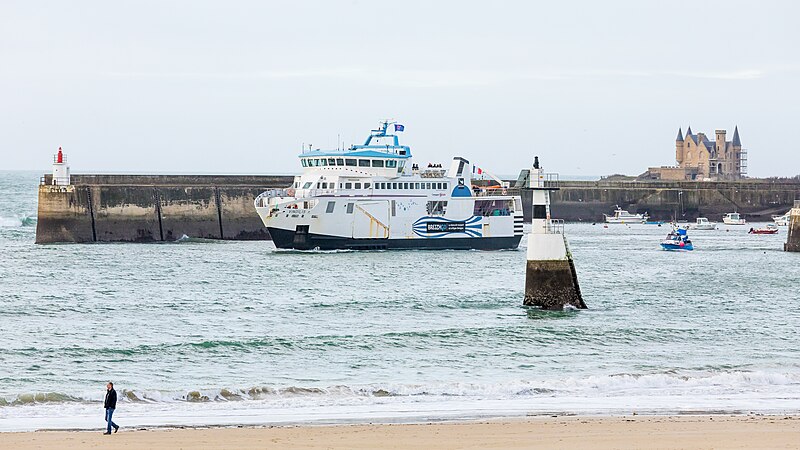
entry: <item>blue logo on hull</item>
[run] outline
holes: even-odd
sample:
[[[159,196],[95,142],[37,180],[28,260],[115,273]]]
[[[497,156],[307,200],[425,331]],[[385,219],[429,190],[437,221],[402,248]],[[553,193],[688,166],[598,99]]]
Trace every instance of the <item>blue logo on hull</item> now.
[[[481,217],[473,216],[466,220],[461,221],[431,216],[426,216],[417,220],[413,225],[412,229],[417,236],[428,238],[440,238],[452,234],[465,234],[470,237],[477,238],[482,237],[481,226]]]

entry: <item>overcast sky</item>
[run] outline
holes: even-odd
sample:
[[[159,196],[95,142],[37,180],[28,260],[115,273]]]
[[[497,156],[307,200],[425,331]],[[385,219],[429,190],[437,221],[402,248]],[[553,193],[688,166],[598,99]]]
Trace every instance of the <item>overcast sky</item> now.
[[[336,147],[337,134],[348,144],[361,142],[380,119],[393,118],[406,126],[401,141],[412,146],[417,162],[446,161],[458,154],[495,173],[514,175],[538,154],[547,170],[576,175],[639,174],[649,166],[674,164],[674,140],[678,126],[713,135],[715,128],[739,128],[752,176],[800,174],[800,150],[796,133],[800,116],[800,7],[797,2],[744,1],[548,1],[544,2],[428,1],[95,1],[0,1],[0,168],[49,170],[52,154],[62,145],[74,172],[291,173],[299,171],[297,156],[303,143],[323,148]]]

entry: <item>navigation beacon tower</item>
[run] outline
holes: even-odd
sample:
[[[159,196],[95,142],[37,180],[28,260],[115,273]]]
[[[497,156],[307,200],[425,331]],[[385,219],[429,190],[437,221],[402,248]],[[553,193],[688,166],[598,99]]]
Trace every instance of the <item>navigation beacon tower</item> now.
[[[58,152],[54,157],[53,168],[52,185],[65,186],[70,185],[70,169],[66,162],[66,159],[60,146]]]
[[[580,309],[588,308],[582,298],[574,265],[565,235],[563,220],[550,219],[550,191],[558,190],[558,175],[553,173],[544,173],[536,156],[530,174],[530,188],[532,192],[532,227],[528,236],[527,251],[526,279],[524,305],[551,310],[561,310],[567,305]]]

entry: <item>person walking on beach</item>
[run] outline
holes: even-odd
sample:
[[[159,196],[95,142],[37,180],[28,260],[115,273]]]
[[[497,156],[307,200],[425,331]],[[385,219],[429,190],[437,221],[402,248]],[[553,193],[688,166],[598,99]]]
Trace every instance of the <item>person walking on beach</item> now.
[[[113,382],[108,382],[107,386],[107,390],[104,403],[105,413],[105,419],[107,423],[107,429],[104,435],[110,435],[113,426],[115,434],[119,430],[119,426],[112,421],[113,413],[116,407],[117,398],[117,394],[113,387]]]

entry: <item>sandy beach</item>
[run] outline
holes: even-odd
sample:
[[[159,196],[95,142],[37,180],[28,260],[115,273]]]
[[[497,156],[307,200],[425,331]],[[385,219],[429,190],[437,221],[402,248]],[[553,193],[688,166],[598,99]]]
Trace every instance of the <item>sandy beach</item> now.
[[[800,416],[713,416],[557,417],[446,423],[370,425],[300,426],[257,428],[123,429],[115,435],[105,436],[99,431],[49,431],[2,434],[3,447],[19,450],[52,448],[103,449],[137,449],[148,448],[171,449],[195,448],[200,449],[375,449],[404,449],[408,448],[451,449],[591,448],[595,449],[642,448],[672,449],[677,448],[749,448],[800,448]]]

